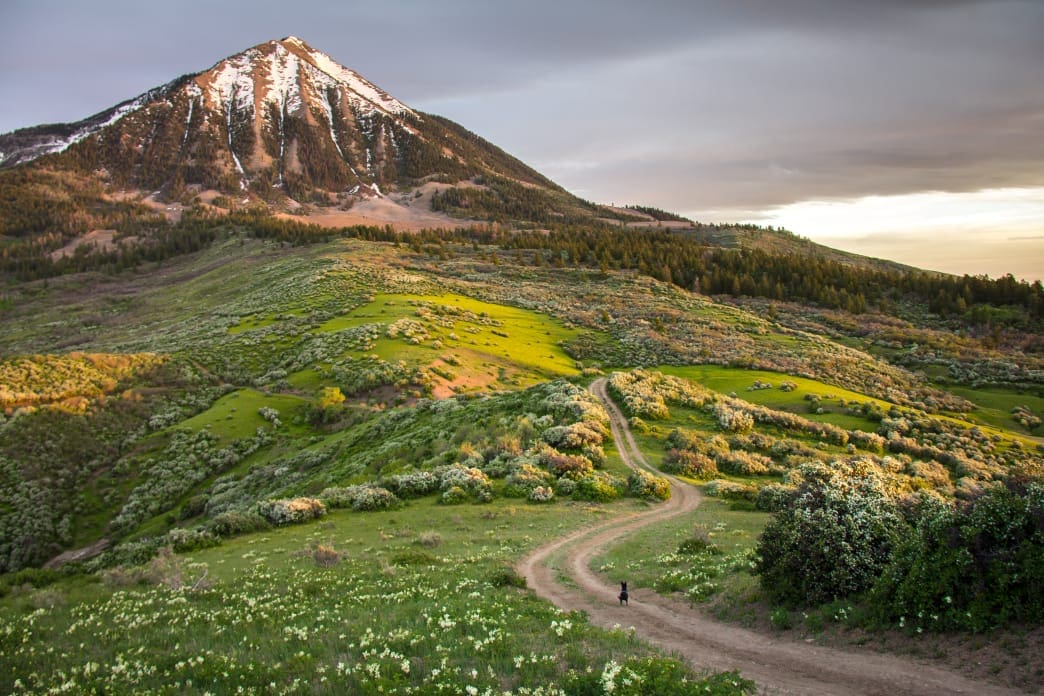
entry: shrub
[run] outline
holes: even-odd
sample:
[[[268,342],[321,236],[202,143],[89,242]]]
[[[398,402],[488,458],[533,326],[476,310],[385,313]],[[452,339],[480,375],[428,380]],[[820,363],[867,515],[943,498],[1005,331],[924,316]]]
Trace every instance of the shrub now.
[[[788,630],[792,628],[793,624],[790,613],[785,607],[777,607],[770,613],[770,621],[776,630]]]
[[[548,467],[552,473],[557,477],[564,477],[579,480],[589,475],[594,471],[594,467],[590,460],[581,455],[573,455],[557,453],[546,457]]]
[[[753,429],[754,423],[754,417],[744,411],[732,408],[724,404],[718,403],[714,409],[714,414],[720,427],[724,430],[731,432],[748,432]]]
[[[502,567],[493,571],[488,578],[488,582],[494,587],[513,587],[521,589],[525,589],[527,585],[526,579],[520,575],[511,567]]]
[[[391,559],[391,564],[399,566],[409,566],[413,565],[422,566],[427,566],[439,564],[439,559],[429,552],[422,549],[407,549],[394,554]]]
[[[443,540],[442,537],[438,532],[432,531],[424,531],[416,538],[416,543],[427,548],[434,548],[440,546]]]
[[[757,490],[755,487],[748,485],[720,479],[716,479],[709,482],[703,486],[703,491],[710,496],[733,500],[748,500],[752,501],[756,498]]]
[[[698,525],[694,528],[692,536],[682,541],[678,546],[677,553],[681,555],[695,555],[709,552],[717,554],[721,552],[719,548],[712,542],[708,530],[702,526]]]
[[[777,512],[783,509],[789,502],[795,493],[797,487],[774,483],[771,483],[760,488],[757,493],[755,501],[757,509],[770,512]]]
[[[175,552],[184,553],[220,545],[220,539],[210,531],[176,528],[169,531],[166,535],[166,540],[171,546]]]
[[[554,485],[554,489],[557,494],[562,497],[569,497],[573,495],[577,488],[577,484],[574,480],[566,478],[559,478]]]
[[[832,466],[810,463],[802,466],[801,473],[804,480],[787,506],[778,512],[766,528],[758,542],[756,573],[760,575],[762,588],[775,600],[793,604],[818,604],[868,590],[889,560],[891,552],[906,526],[893,499],[889,498],[880,472],[871,462],[835,462]]]
[[[663,460],[662,467],[665,472],[703,479],[712,478],[718,474],[717,465],[713,459],[704,454],[686,449],[681,450],[675,449],[669,449]]]
[[[167,546],[159,549],[158,553],[149,563],[145,571],[145,576],[150,582],[163,585],[175,591],[185,589],[191,590],[204,589],[211,584],[207,579],[208,571],[205,565],[192,569],[187,565],[184,557],[175,555],[171,547]]]
[[[397,496],[386,488],[374,485],[359,485],[355,486],[326,488],[319,495],[319,499],[329,508],[350,508],[356,511],[368,511],[388,509],[398,506],[401,502]]]
[[[443,491],[442,502],[452,504],[465,501],[472,496],[477,502],[489,502],[493,499],[492,483],[487,475],[478,468],[468,467],[458,464],[436,467],[433,473],[438,477],[440,489]],[[457,500],[462,492],[464,500]],[[454,493],[449,494],[452,489]]]
[[[503,494],[508,497],[528,497],[533,490],[539,487],[545,487],[554,479],[549,473],[528,462],[520,462],[506,479],[506,486]]]
[[[539,503],[546,503],[551,502],[554,496],[554,489],[548,486],[537,486],[530,491],[527,498],[530,502]]]
[[[770,469],[773,465],[772,460],[760,454],[746,452],[741,450],[718,454],[716,458],[717,467],[730,474],[742,476],[764,475],[770,473]]]
[[[870,597],[875,610],[882,619],[938,630],[962,629],[979,631],[1012,622],[1038,623],[1044,620],[1044,605],[1041,601],[1041,589],[1044,585],[1044,484],[1034,483],[1021,490],[1017,484],[992,489],[966,503],[947,504],[934,498],[925,498],[916,512],[916,529],[896,549],[892,561],[876,582]]]
[[[441,503],[449,505],[460,504],[467,502],[469,498],[468,493],[461,486],[451,486],[450,488],[444,491],[440,499]]]
[[[644,470],[635,470],[628,476],[627,483],[629,492],[632,496],[647,499],[668,500],[671,495],[670,483],[665,478],[656,476]]]
[[[270,523],[256,510],[249,511],[228,511],[220,513],[207,522],[205,528],[219,537],[229,537],[270,528]]]
[[[334,566],[341,561],[341,554],[331,545],[325,544],[317,544],[311,551],[311,556],[316,566],[327,568]]]
[[[381,479],[379,483],[396,494],[399,498],[406,499],[421,497],[439,491],[440,482],[439,477],[429,471],[416,471],[397,475]]]
[[[300,523],[315,519],[325,514],[325,507],[320,500],[306,497],[299,497],[292,499],[271,500],[259,502],[258,507],[258,513],[273,525],[282,525]]]
[[[623,479],[601,471],[596,471],[577,481],[571,496],[576,500],[585,500],[599,502],[607,502],[621,497],[627,488],[626,483]]]

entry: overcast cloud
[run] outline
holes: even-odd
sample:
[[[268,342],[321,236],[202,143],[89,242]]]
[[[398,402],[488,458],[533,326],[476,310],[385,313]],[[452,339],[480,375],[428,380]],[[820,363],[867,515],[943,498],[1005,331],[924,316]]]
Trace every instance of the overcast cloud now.
[[[988,188],[1044,188],[1044,1],[695,0],[674,2],[443,0],[439,2],[185,2],[6,0],[3,11],[6,38],[0,45],[0,132],[44,122],[77,120],[187,72],[203,70],[225,56],[272,38],[296,34],[414,107],[447,116],[496,143],[582,196],[604,202],[637,202],[680,211],[706,220],[764,219],[787,204],[935,191],[972,192]],[[1044,277],[1043,259],[1028,276]],[[896,251],[922,247],[895,243]]]

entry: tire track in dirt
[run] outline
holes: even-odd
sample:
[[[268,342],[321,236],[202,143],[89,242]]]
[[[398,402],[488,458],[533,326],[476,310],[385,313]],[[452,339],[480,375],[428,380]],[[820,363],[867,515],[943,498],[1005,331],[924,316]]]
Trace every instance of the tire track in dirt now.
[[[776,694],[811,694],[827,696],[863,695],[964,694],[984,695],[1020,693],[997,685],[973,680],[949,670],[897,656],[825,647],[768,635],[711,620],[686,603],[640,588],[630,588],[630,607],[617,605],[617,588],[606,584],[591,568],[591,560],[608,547],[642,527],[690,512],[700,504],[700,493],[693,487],[670,476],[672,499],[645,512],[622,515],[549,542],[519,561],[515,569],[527,579],[528,587],[563,610],[584,610],[592,623],[604,627],[633,627],[640,638],[685,658],[698,670],[739,670],[744,677],[755,680],[761,692]],[[607,393],[604,377],[591,384],[590,391],[601,400],[609,415],[612,435],[625,465],[654,471],[642,456],[624,417]],[[569,585],[562,583],[548,563],[553,559],[562,566],[556,571],[568,577]]]

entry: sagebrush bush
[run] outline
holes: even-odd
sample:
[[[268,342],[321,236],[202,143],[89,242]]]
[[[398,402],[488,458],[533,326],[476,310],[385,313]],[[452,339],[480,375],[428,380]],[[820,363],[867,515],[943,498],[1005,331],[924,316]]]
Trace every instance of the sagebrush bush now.
[[[519,462],[506,479],[504,493],[505,497],[528,497],[535,488],[548,486],[554,479],[552,475],[535,465],[527,462]]]
[[[247,511],[228,511],[217,514],[206,523],[206,529],[221,537],[229,537],[270,528],[272,524],[256,510]]]
[[[554,497],[554,489],[549,486],[537,486],[530,491],[527,498],[530,502],[539,503],[548,503],[552,501]]]
[[[753,486],[721,479],[716,479],[709,482],[703,486],[703,490],[707,495],[732,500],[743,500],[754,501],[757,495],[757,489]]]
[[[292,499],[287,499],[263,501],[258,504],[258,513],[272,524],[277,526],[305,522],[320,517],[325,514],[326,510],[322,502],[318,499],[305,497],[300,497]]]
[[[669,449],[662,462],[662,468],[665,472],[703,479],[712,478],[718,475],[718,468],[714,459],[702,453],[687,449]]]
[[[386,488],[370,484],[345,487],[335,487],[324,489],[319,495],[319,499],[329,508],[350,508],[356,511],[369,511],[390,509],[398,506],[401,502],[397,496]]]
[[[670,483],[666,479],[652,474],[643,470],[634,470],[628,477],[627,481],[629,493],[635,497],[659,500],[668,500],[671,495]]]

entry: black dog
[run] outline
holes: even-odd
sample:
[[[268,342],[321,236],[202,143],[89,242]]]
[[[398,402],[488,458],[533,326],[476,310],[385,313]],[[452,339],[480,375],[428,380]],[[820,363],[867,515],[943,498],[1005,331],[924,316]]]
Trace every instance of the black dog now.
[[[621,605],[627,605],[628,603],[629,596],[626,582],[621,582],[621,590],[619,594],[619,600]]]

